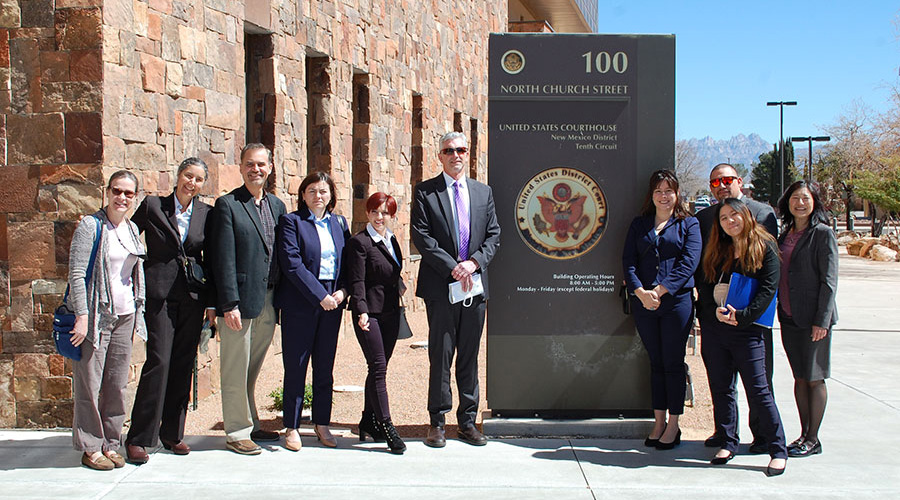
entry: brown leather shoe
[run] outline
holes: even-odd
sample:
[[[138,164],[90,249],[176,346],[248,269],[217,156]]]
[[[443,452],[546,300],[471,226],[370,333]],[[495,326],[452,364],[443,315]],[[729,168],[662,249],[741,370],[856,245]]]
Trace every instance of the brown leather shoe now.
[[[298,451],[302,449],[302,442],[299,434],[297,429],[287,429],[287,431],[285,434],[285,448],[291,451]]]
[[[226,441],[226,448],[236,453],[244,455],[259,455],[261,452],[261,448],[256,443],[251,440],[239,440],[235,441]]]
[[[458,429],[458,438],[462,441],[475,446],[483,446],[487,444],[487,440],[483,433],[482,433],[473,425],[463,427]]]
[[[176,455],[185,455],[189,454],[191,450],[189,446],[182,440],[176,442],[160,438],[162,445],[166,450],[170,450]]]
[[[280,441],[281,437],[278,432],[268,431],[260,429],[252,432],[250,436],[251,440],[259,442],[267,442]]]
[[[114,451],[104,455],[113,463],[115,468],[121,468],[125,466],[126,461],[121,455]]]
[[[101,453],[97,458],[92,460],[89,453],[84,452],[81,461],[82,465],[95,470],[113,470],[115,466],[113,462]]]
[[[441,448],[446,445],[446,441],[444,427],[430,426],[428,430],[426,438],[424,442],[425,445],[434,448]]]
[[[144,447],[135,445],[127,444],[126,449],[127,462],[136,465],[141,465],[147,463],[149,459],[149,456],[146,451]]]

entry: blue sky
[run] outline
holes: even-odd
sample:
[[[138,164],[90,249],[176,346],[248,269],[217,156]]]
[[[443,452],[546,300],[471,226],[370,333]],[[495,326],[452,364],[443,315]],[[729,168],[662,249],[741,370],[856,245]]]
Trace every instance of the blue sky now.
[[[894,22],[900,14],[900,2],[881,0],[797,0],[783,1],[759,0],[748,2],[685,0],[598,0],[598,32],[603,33],[674,33],[676,37],[676,139],[711,136],[715,139],[726,139],[738,134],[757,133],[770,142],[777,141],[779,130],[778,107],[766,107],[766,101],[798,101],[797,107],[784,107],[784,133],[786,137],[824,134],[822,127],[830,125],[857,98],[879,112],[888,109],[889,86],[899,84],[900,52],[900,27]]]

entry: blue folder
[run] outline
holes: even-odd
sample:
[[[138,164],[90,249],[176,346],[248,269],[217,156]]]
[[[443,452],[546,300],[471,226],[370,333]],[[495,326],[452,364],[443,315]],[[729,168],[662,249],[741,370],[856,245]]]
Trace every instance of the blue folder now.
[[[728,293],[726,300],[726,304],[730,305],[737,310],[745,309],[754,298],[759,287],[758,280],[743,275],[739,273],[732,273],[730,279]],[[769,328],[773,327],[776,310],[777,289],[776,293],[773,297],[768,307],[765,311],[753,324]]]

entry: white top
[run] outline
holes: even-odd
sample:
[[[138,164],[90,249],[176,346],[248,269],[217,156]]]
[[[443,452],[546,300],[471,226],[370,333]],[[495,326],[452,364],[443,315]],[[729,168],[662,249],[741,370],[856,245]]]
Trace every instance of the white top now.
[[[375,230],[371,223],[368,223],[366,228],[367,232],[376,244],[383,241],[391,257],[399,264],[399,261],[391,240],[394,236],[390,230],[386,228],[385,231],[385,236],[383,237]]]
[[[127,222],[123,221],[118,227],[113,226],[111,222],[107,222],[108,239],[108,272],[111,282],[111,295],[113,303],[113,312],[119,316],[135,313],[135,301],[132,283],[132,274],[137,261],[136,250],[133,246],[131,233]]]
[[[176,196],[174,196],[175,200],[176,216],[177,227],[182,244],[185,242],[189,227],[192,214],[193,204],[193,198],[186,209],[180,204],[180,202]]]
[[[456,188],[453,184],[459,183],[460,194],[467,214],[468,212],[471,221],[470,201],[467,183],[467,178],[464,176],[458,181],[454,179],[445,172],[443,172],[444,179],[447,185],[449,199],[453,215],[453,228],[457,236],[459,232],[458,223],[458,219],[456,203],[455,199],[456,195]]]
[[[332,234],[331,234],[329,221],[332,215],[326,212],[324,216],[320,219],[311,213],[310,218],[313,222],[316,228],[318,234],[320,245],[320,267],[317,279],[324,281],[330,281],[336,279],[336,250]]]

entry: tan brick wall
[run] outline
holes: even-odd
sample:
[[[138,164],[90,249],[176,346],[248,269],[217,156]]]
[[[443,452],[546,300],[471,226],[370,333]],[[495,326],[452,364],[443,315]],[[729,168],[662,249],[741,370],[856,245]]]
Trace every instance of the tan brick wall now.
[[[138,174],[145,194],[167,194],[174,186],[174,168],[185,156],[200,156],[212,171],[204,191],[207,201],[240,185],[237,156],[246,139],[245,32],[260,31],[244,22],[245,2],[230,0],[69,0],[20,2],[0,0],[0,243],[0,427],[69,425],[71,416],[71,365],[53,353],[48,324],[64,290],[73,222],[100,206],[103,181],[114,170],[127,168]],[[271,35],[272,53],[259,61],[258,91],[266,95],[264,115],[275,153],[275,192],[295,209],[297,186],[309,167],[308,123],[312,124],[316,146],[327,145],[327,163],[338,187],[338,212],[353,218],[354,169],[369,167],[355,191],[364,197],[377,190],[393,194],[401,205],[395,230],[407,255],[413,133],[421,133],[424,179],[440,171],[435,156],[437,137],[454,127],[454,114],[459,112],[466,135],[472,119],[478,120],[477,177],[486,181],[487,121],[487,45],[489,33],[507,29],[506,0],[435,0],[428,2],[375,0],[316,1],[250,0],[253,17]],[[212,340],[209,352],[200,356],[200,398],[218,390],[218,346]],[[354,77],[368,86],[367,124],[354,124]],[[307,59],[311,57],[325,58],[324,69],[309,86],[324,91],[310,102],[307,96]],[[422,95],[422,129],[413,131],[413,95]],[[145,346],[137,342],[132,378],[138,375]],[[406,265],[407,279],[415,275],[417,262]],[[368,155],[354,164],[354,151]]]

